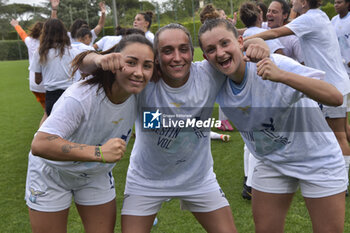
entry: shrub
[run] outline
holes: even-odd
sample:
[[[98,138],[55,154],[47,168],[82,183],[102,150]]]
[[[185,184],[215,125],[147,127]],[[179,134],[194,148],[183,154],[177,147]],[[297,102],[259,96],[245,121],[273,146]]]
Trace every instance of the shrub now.
[[[0,42],[0,52],[1,50],[0,56],[0,60],[15,60],[28,59],[28,51],[26,46],[22,40],[3,40],[1,41]]]
[[[331,19],[336,15],[338,14],[336,12],[334,6],[332,3],[328,2],[325,6],[321,6],[321,10],[325,12],[329,18],[330,19]]]

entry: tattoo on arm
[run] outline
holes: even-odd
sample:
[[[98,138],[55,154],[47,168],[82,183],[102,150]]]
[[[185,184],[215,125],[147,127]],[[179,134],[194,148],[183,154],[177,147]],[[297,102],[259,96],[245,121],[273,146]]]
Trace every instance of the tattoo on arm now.
[[[96,146],[95,149],[95,156],[99,158],[100,157],[101,157],[99,146]]]
[[[56,135],[54,135],[50,136],[46,137],[46,138],[48,141],[52,141],[60,137]]]
[[[67,153],[69,153],[72,149],[76,148],[80,148],[78,149],[83,150],[86,146],[87,148],[87,145],[75,144],[66,144],[62,146],[62,152]]]

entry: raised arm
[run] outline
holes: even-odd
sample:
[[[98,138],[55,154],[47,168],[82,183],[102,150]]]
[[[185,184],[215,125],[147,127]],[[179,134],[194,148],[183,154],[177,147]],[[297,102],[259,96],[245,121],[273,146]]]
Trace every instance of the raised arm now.
[[[106,9],[104,0],[103,2],[102,0],[99,4],[100,9],[101,13],[101,14],[98,24],[94,29],[95,34],[98,35],[102,30],[104,26],[105,22],[105,15]]]
[[[284,36],[293,35],[294,33],[288,27],[284,26],[281,27],[268,30],[265,31],[251,36],[245,37],[244,40],[248,40],[254,38],[261,38],[264,40],[266,40],[278,38]]]
[[[257,63],[257,71],[259,76],[266,80],[283,83],[303,93],[312,99],[320,103],[331,106],[337,106],[341,105],[343,101],[343,97],[341,93],[332,85],[324,81],[311,78],[303,76],[293,73],[282,70],[277,67],[269,58],[266,58]]]
[[[97,69],[101,68],[104,70],[108,70],[114,73],[119,69],[122,69],[124,66],[124,60],[121,54],[119,53],[112,53],[104,55],[99,54],[95,52],[88,51],[78,55],[74,60],[73,63],[74,70],[77,70],[79,68],[80,71],[85,74],[90,74],[94,73]]]
[[[15,29],[19,35],[22,40],[24,41],[27,36],[28,38],[28,35],[26,33],[19,24],[17,20],[13,19],[12,19],[10,23]]]
[[[33,155],[39,156],[47,159],[59,161],[75,161],[98,162],[103,162],[112,163],[120,160],[123,156],[125,152],[126,146],[125,141],[119,138],[113,138],[107,141],[104,145],[100,146],[81,144],[75,143],[65,140],[59,136],[42,132],[38,132],[34,138],[31,147]]]
[[[233,17],[232,19],[228,17],[226,19],[231,22],[235,27],[237,23],[237,12],[234,12]]]
[[[252,39],[244,41],[244,48],[243,48],[246,53],[245,52],[244,60],[247,61],[257,62],[263,59],[264,58],[269,57],[270,53],[269,47],[268,46],[265,41],[259,38],[252,38]]]
[[[50,0],[51,4],[52,11],[51,12],[51,18],[57,18],[57,14],[58,8],[60,1],[61,0]]]

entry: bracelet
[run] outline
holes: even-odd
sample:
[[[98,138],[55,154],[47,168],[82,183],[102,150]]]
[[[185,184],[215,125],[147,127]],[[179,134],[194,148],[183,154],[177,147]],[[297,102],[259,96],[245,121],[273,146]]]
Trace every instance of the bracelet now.
[[[107,163],[106,162],[104,159],[103,154],[101,148],[101,146],[97,147],[99,148],[99,150],[103,163]]]
[[[52,11],[57,11],[57,8],[53,9],[55,8],[52,8]]]

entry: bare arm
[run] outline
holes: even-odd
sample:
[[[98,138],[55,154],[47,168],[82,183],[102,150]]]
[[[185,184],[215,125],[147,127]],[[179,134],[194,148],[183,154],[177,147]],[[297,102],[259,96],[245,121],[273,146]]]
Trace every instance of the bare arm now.
[[[126,145],[125,141],[119,138],[113,138],[109,140],[103,145],[101,147],[97,146],[76,143],[70,142],[56,135],[46,133],[42,132],[38,132],[34,138],[31,147],[33,155],[39,156],[47,159],[59,161],[82,161],[97,162],[101,162],[105,159],[105,162],[112,163],[120,160],[123,156],[125,151]]]
[[[19,24],[17,20],[13,19],[10,22],[10,23],[15,29],[19,35],[22,40],[25,41],[25,38],[29,36],[26,33]]]
[[[60,1],[61,0],[50,0],[51,2],[52,11],[51,12],[51,18],[57,18],[57,14],[58,8]]]
[[[232,19],[228,17],[227,16],[227,20],[231,22],[235,27],[237,23],[237,12],[234,12],[233,17]]]
[[[114,73],[119,69],[122,69],[124,66],[124,61],[121,54],[119,53],[112,53],[104,55],[102,55],[95,53],[88,53],[83,59],[81,64],[79,66],[80,71],[86,74],[91,74],[98,69],[101,68],[104,70],[108,70]]]
[[[278,38],[284,36],[293,35],[294,33],[288,27],[282,26],[282,27],[271,29],[254,35],[250,36],[244,38],[244,40],[246,40],[254,38],[261,38],[264,40],[266,40]]]
[[[284,55],[283,50],[282,49],[278,49],[273,53]]]
[[[270,53],[269,47],[268,46],[265,41],[259,38],[255,38],[248,40],[244,41],[244,48],[243,48],[246,53],[244,57],[245,62],[246,61],[250,61],[255,62],[259,61],[264,58],[269,57]]]
[[[103,1],[102,0],[99,4],[100,9],[101,13],[101,14],[98,24],[94,29],[95,34],[98,35],[102,30],[104,26],[105,22],[105,11],[106,13],[105,2]]]
[[[303,93],[312,99],[323,104],[333,106],[337,106],[341,105],[343,101],[343,97],[341,93],[332,85],[328,83],[321,80],[314,79],[289,72],[280,69],[268,58],[266,58],[261,61],[257,63],[257,69],[258,75],[267,80],[283,83]]]
[[[38,86],[42,81],[42,73],[39,73],[35,72],[35,82]]]

